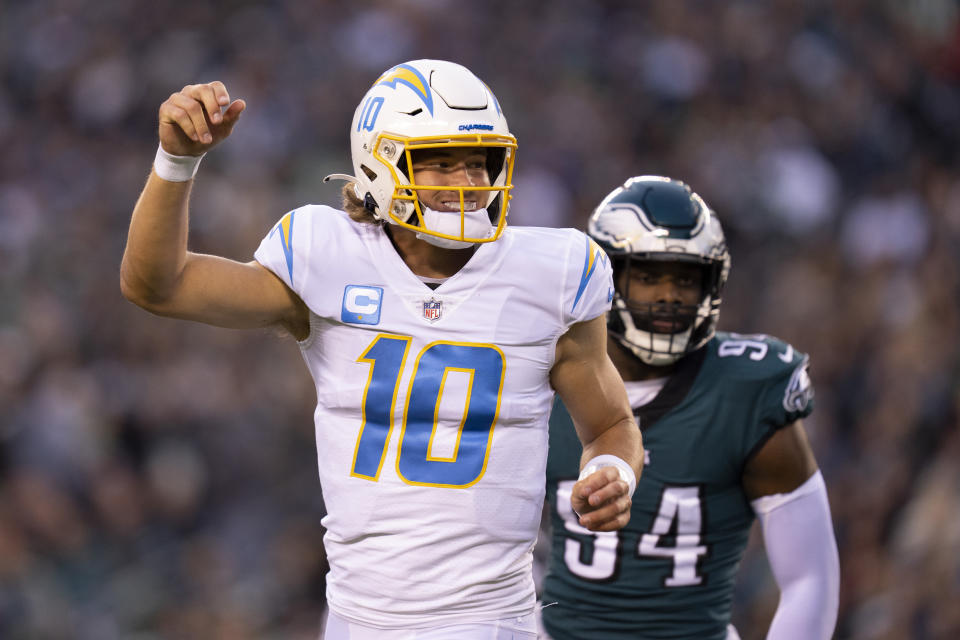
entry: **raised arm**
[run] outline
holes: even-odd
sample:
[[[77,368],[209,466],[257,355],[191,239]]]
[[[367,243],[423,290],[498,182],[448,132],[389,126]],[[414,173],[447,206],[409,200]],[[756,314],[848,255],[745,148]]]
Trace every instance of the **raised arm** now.
[[[606,319],[603,315],[592,320],[574,324],[558,342],[556,360],[551,373],[551,382],[572,417],[583,448],[580,470],[589,472],[573,486],[571,500],[574,511],[581,516],[579,524],[595,531],[610,531],[622,528],[630,519],[631,491],[625,478],[627,466],[638,479],[643,463],[643,452],[641,434],[633,418],[621,377],[607,355]],[[594,465],[599,468],[589,474]]]
[[[231,328],[252,328],[281,325],[299,339],[308,334],[308,314],[305,305],[281,280],[256,262],[242,263],[215,256],[194,253],[187,251],[189,195],[194,181],[188,175],[159,177],[155,166],[134,209],[121,268],[121,290],[127,299],[153,313]],[[206,84],[190,85],[171,95],[161,106],[159,112],[159,137],[162,150],[178,159],[172,160],[188,167],[192,164],[188,157],[200,157],[230,135],[246,104],[241,100],[232,101],[222,82]]]

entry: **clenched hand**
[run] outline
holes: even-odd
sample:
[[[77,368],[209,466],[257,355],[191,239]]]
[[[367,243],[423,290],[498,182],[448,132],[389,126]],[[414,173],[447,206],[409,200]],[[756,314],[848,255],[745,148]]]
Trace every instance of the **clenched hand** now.
[[[592,531],[613,531],[623,528],[629,521],[632,502],[627,483],[622,480],[616,468],[604,466],[574,485],[571,494],[571,503],[574,510],[580,517],[579,524]]]
[[[181,91],[174,93],[159,107],[159,136],[161,145],[165,151],[173,155],[188,156],[201,156],[229,135],[246,105],[242,98],[232,101],[223,82],[216,81],[204,84],[187,85]]]

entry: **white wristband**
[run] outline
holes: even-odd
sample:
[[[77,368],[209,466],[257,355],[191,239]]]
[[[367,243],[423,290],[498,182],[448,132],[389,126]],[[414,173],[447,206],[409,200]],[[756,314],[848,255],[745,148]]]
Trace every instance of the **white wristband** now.
[[[604,454],[595,457],[588,461],[581,471],[578,480],[582,480],[598,470],[605,467],[612,467],[616,468],[621,479],[628,484],[628,495],[632,496],[636,489],[637,481],[636,476],[632,468],[627,462],[616,456],[609,454]]]
[[[158,150],[154,162],[154,170],[157,176],[165,180],[173,182],[185,182],[193,179],[197,172],[200,162],[205,154],[198,156],[179,156],[170,154],[163,149],[162,145],[158,145]]]

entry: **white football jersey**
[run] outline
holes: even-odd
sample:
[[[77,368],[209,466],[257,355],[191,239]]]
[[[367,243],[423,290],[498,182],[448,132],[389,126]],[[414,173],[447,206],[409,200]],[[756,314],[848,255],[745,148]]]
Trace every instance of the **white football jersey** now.
[[[480,245],[466,266],[432,291],[405,264],[380,225],[354,223],[344,212],[311,204],[286,214],[263,240],[254,257],[284,281],[311,309],[310,336],[299,345],[318,391],[315,424],[320,479],[327,509],[324,541],[330,565],[327,586],[328,604],[337,614],[360,623],[389,628],[409,628],[504,618],[531,613],[536,603],[531,568],[544,494],[549,414],[554,393],[548,381],[558,339],[574,323],[594,318],[608,310],[613,290],[609,259],[590,238],[577,230],[508,227],[498,241]]]

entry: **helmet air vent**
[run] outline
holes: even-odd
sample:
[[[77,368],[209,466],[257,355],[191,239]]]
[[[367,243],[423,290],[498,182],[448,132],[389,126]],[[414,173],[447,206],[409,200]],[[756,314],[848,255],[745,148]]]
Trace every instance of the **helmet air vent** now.
[[[441,97],[448,107],[453,109],[476,110],[481,110],[486,108],[488,104],[488,97],[486,89],[482,82],[474,77],[466,77],[461,73],[451,73],[450,69],[442,68],[431,71],[430,85],[434,92]]]

